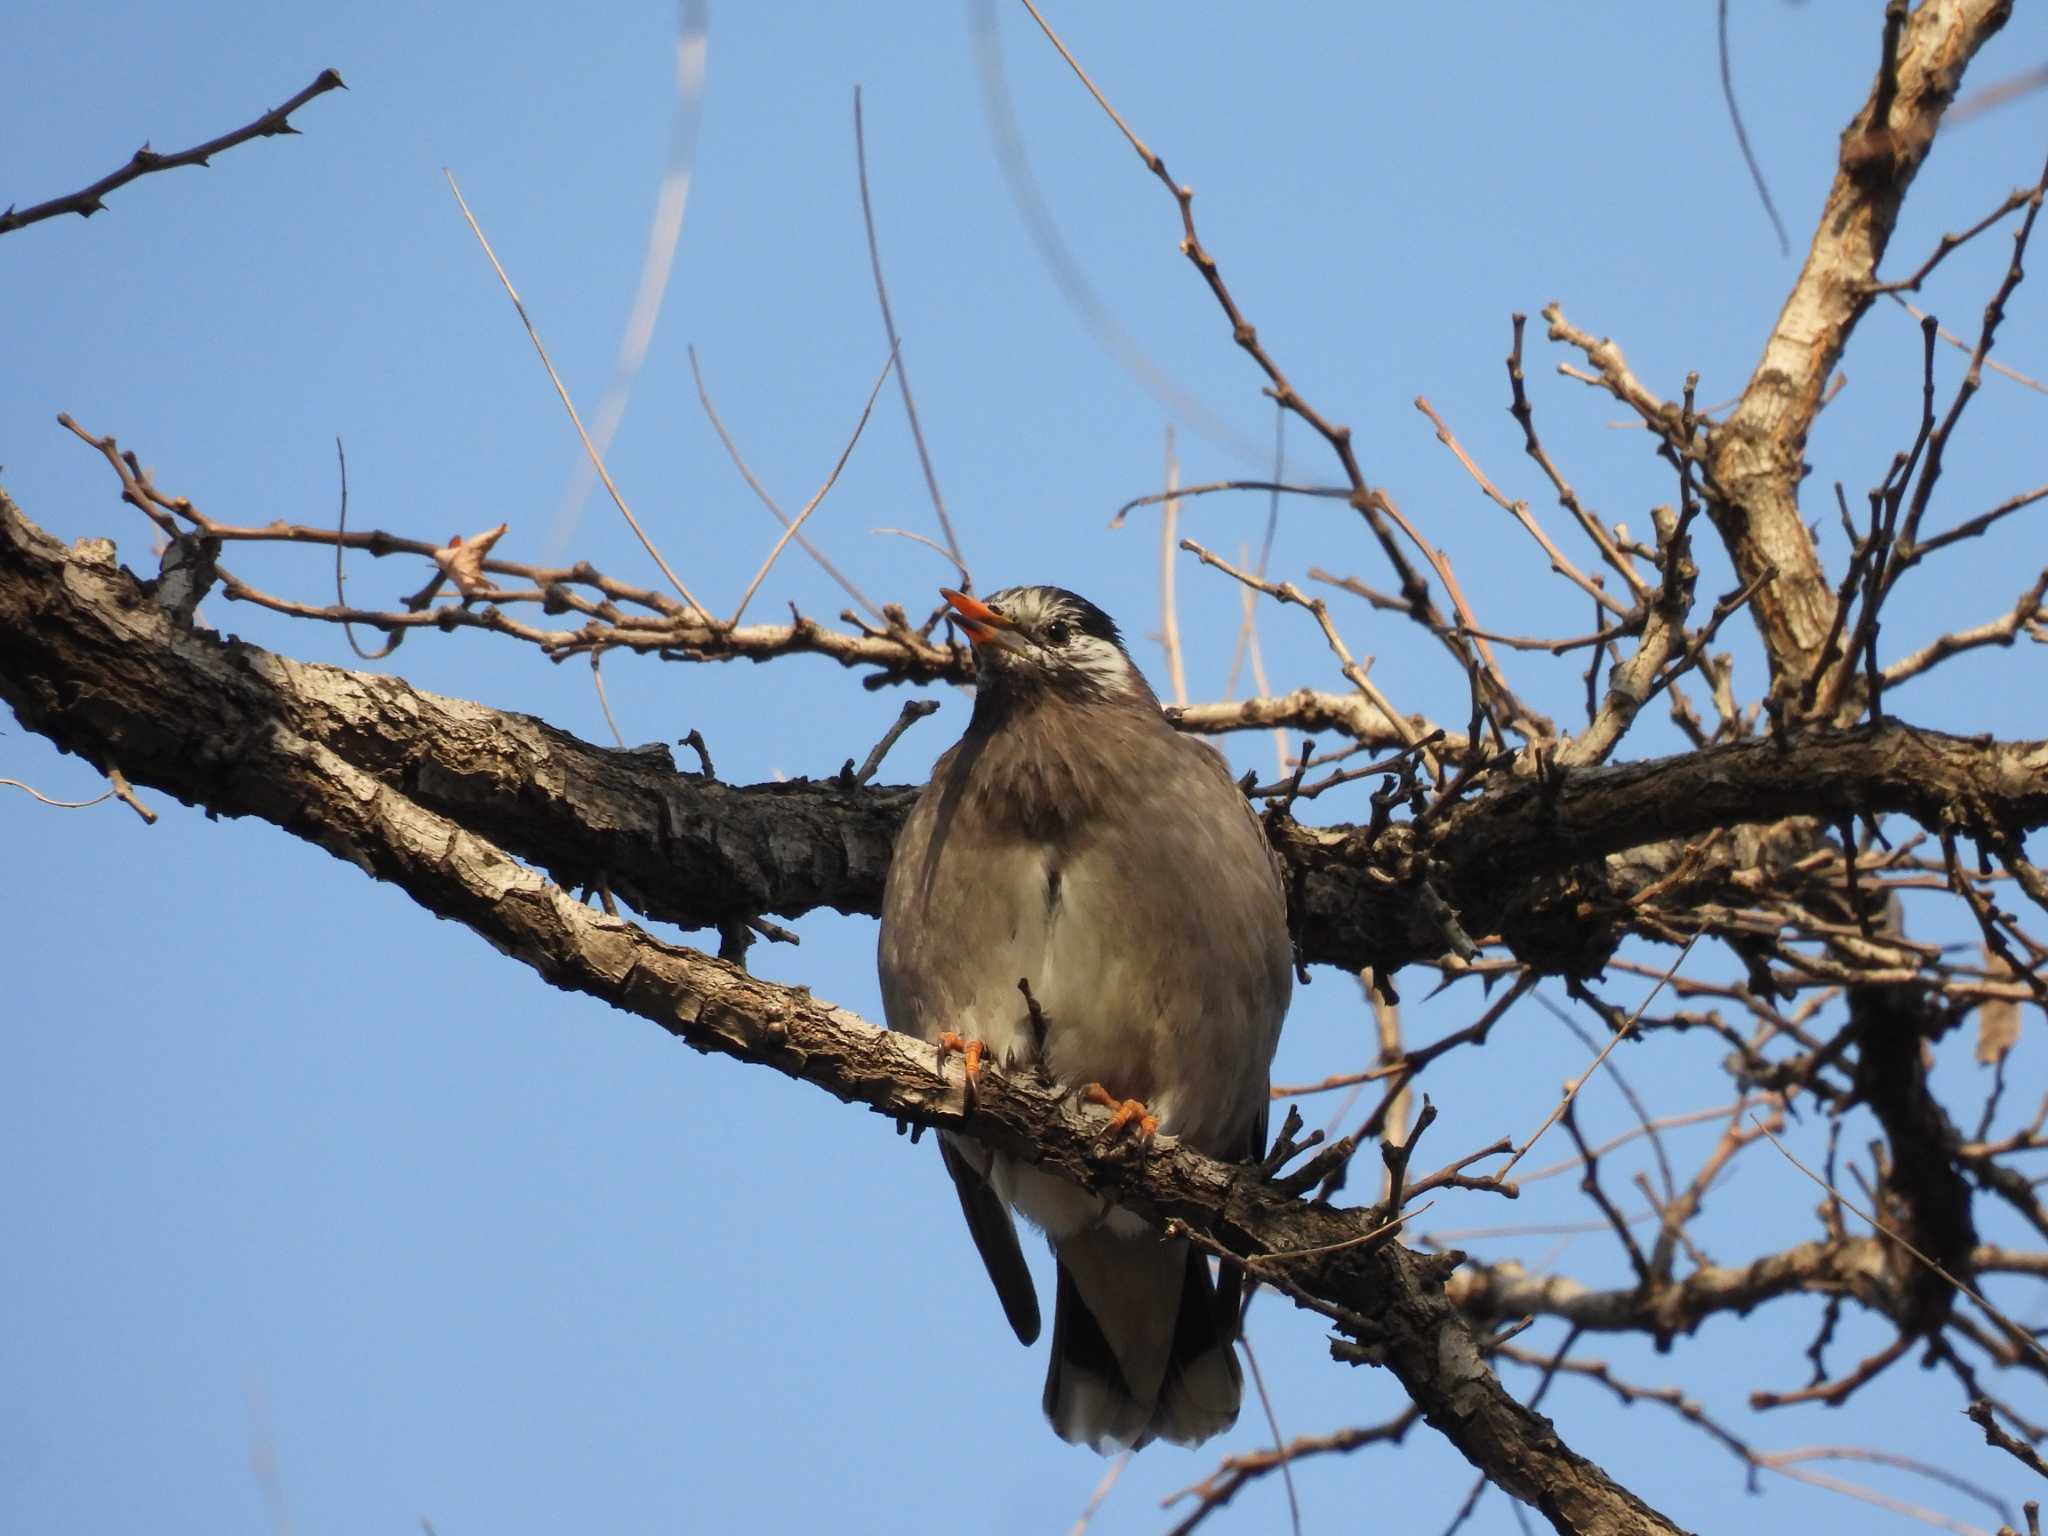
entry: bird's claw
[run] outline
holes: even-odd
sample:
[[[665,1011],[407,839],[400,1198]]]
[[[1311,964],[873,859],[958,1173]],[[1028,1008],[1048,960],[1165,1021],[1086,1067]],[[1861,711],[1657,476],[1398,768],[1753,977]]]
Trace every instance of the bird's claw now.
[[[1119,1097],[1099,1083],[1090,1083],[1084,1090],[1084,1101],[1108,1108],[1111,1112],[1110,1118],[1098,1135],[1098,1142],[1109,1143],[1126,1134],[1141,1147],[1150,1145],[1158,1131],[1158,1120],[1140,1100]]]
[[[957,1052],[963,1059],[965,1098],[966,1106],[971,1108],[976,1101],[986,1047],[982,1040],[963,1036],[955,1031],[941,1031],[934,1042],[938,1057],[938,1068],[943,1076],[946,1055]]]

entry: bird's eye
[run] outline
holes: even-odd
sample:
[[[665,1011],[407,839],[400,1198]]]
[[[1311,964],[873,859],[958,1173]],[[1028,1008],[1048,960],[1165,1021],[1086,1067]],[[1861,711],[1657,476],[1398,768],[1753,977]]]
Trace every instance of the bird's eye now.
[[[1071,636],[1071,626],[1065,619],[1056,619],[1047,626],[1044,632],[1044,637],[1047,643],[1056,646],[1064,645]]]

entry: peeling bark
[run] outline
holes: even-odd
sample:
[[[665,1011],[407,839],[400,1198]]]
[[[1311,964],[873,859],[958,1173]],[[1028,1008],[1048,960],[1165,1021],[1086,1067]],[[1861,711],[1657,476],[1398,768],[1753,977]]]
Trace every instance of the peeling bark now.
[[[1774,679],[1800,685],[1818,663],[1835,613],[1835,596],[1798,506],[1806,440],[1851,333],[1873,300],[1872,286],[1910,186],[1934,142],[1936,130],[1976,52],[2005,24],[2012,0],[1924,0],[1898,30],[1895,58],[1882,61],[1868,100],[1843,133],[1838,169],[1818,220],[1805,263],[1738,404],[1710,434],[1707,459],[1712,484],[1707,508],[1745,584],[1775,570],[1753,599],[1753,614],[1769,650]]]

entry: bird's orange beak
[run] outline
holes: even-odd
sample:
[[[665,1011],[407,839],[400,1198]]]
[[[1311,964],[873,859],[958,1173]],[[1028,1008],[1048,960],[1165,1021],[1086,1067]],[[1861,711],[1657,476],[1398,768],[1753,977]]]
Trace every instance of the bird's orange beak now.
[[[948,588],[940,588],[941,594],[953,610],[970,641],[978,647],[1005,644],[1004,632],[1014,630],[1012,621],[994,611],[973,596]]]

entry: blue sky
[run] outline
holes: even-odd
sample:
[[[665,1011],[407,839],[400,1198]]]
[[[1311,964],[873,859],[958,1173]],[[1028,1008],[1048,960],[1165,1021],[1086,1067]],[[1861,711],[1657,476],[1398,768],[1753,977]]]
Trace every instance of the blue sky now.
[[[650,1025],[561,993],[313,847],[165,802],[153,829],[116,804],[63,813],[0,789],[8,1007],[1,1025],[0,1524],[17,1531],[530,1531],[1067,1529],[1103,1473],[1098,1458],[1054,1441],[1036,1407],[1043,1360],[1009,1338],[933,1154],[806,1087],[682,1050]],[[300,130],[119,191],[102,217],[46,223],[1,239],[0,484],[61,536],[106,535],[146,568],[149,533],[57,411],[138,451],[164,486],[232,522],[332,520],[335,436],[347,441],[352,522],[435,539],[508,521],[511,558],[546,560],[580,450],[441,174],[453,170],[587,416],[605,393],[674,132],[674,7],[266,7],[18,7],[0,116],[0,200],[27,204],[93,181],[145,140],[176,149],[242,122],[332,65],[350,85],[300,113]],[[1450,554],[1481,620],[1503,631],[1581,632],[1585,605],[1475,490],[1410,403],[1425,394],[1494,477],[1563,533],[1505,409],[1509,314],[1556,299],[1667,395],[1697,368],[1703,403],[1735,395],[1760,349],[1877,56],[1878,5],[1735,5],[1737,90],[1796,252],[1780,255],[1719,99],[1711,5],[1182,7],[1130,3],[1049,13],[1115,104],[1195,193],[1201,232],[1260,334],[1307,397],[1354,429],[1364,466]],[[986,68],[1000,68],[1032,175],[1078,273],[1142,351],[1229,432],[1178,431],[1187,481],[1261,472],[1271,407],[1176,243],[1175,210],[1020,9],[713,6],[694,173],[667,302],[609,466],[670,560],[715,607],[735,601],[775,534],[701,416],[684,351],[694,342],[721,414],[783,504],[799,507],[830,470],[887,350],[866,264],[851,129],[853,87],[864,87],[871,183],[896,318],[935,464],[980,586],[1057,580],[1117,614],[1159,682],[1157,522],[1105,527],[1117,504],[1160,484],[1168,413],[1100,343],[1036,244],[990,137]],[[1966,1425],[1950,1382],[1911,1367],[1840,1412],[1746,1413],[1749,1389],[1800,1385],[1817,1306],[1785,1304],[1653,1354],[1621,1339],[1593,1351],[1649,1385],[1679,1380],[1763,1447],[1852,1443],[1929,1456],[2013,1494],[2018,1481]],[[687,668],[617,657],[605,677],[629,743],[704,732],[726,779],[829,773],[878,738],[900,705],[822,662]],[[1737,1463],[1675,1420],[1566,1382],[1544,1404],[1568,1439],[1687,1526],[1775,1531],[1897,1519],[1779,1479],[1748,1496]],[[893,386],[810,530],[870,593],[924,604],[949,568],[882,526],[936,532]],[[1824,556],[1842,558],[1826,484],[1871,485],[1917,421],[1919,328],[1888,303],[1868,316],[1809,450]],[[1585,1049],[1536,1009],[1437,1082],[1431,1164],[1539,1122]],[[1642,529],[1670,480],[1610,401],[1562,378],[1533,318],[1527,368],[1546,441],[1590,502]],[[1913,195],[1893,271],[2038,173],[2048,98],[2035,94],[1945,136]],[[1423,1429],[1401,1447],[1300,1469],[1306,1527],[1440,1528],[1471,1472]],[[424,688],[520,710],[608,740],[586,673],[485,637],[419,635],[386,664]],[[1401,1401],[1385,1376],[1331,1365],[1318,1327],[1266,1298],[1252,1335],[1286,1434],[1390,1417]],[[2003,610],[2043,561],[2038,519],[1925,570],[1886,619],[1888,649]],[[1940,510],[1957,520],[2043,478],[2043,396],[1993,377],[1952,453]],[[2024,651],[1968,659],[1893,704],[1920,724],[2039,736],[2042,662]],[[1701,1218],[1700,1238],[1723,1261],[1806,1236],[1813,1191],[1786,1165],[1752,1157]],[[755,963],[878,1019],[870,923],[824,915]],[[1372,1029],[1348,978],[1325,970],[1298,999],[1275,1075],[1299,1080],[1364,1065]],[[1462,719],[1463,684],[1409,627],[1344,602],[1345,636],[1403,707]],[[1252,1408],[1226,1443],[1139,1456],[1095,1518],[1098,1531],[1164,1530],[1159,1498],[1270,1435]],[[1308,500],[1283,506],[1273,570],[1386,576],[1350,515]],[[1237,591],[1184,558],[1177,573],[1192,695],[1219,697],[1237,628]],[[1665,1038],[1616,1058],[1659,1114],[1719,1102],[1715,1050]],[[1997,234],[1955,256],[1922,302],[1969,335],[2009,248]],[[1308,618],[1269,610],[1260,633],[1276,686],[1340,684]],[[300,657],[353,665],[340,636],[210,600],[212,624]],[[85,800],[97,777],[6,720],[0,774]],[[1612,1284],[1626,1269],[1609,1236],[1472,1241]],[[1506,1214],[1470,1195],[1442,1199],[1424,1229],[1580,1217],[1563,1178]],[[627,580],[656,575],[606,503],[588,501],[568,547]],[[236,561],[245,577],[318,603],[332,592],[323,555],[282,547]],[[1263,498],[1191,502],[1183,531],[1232,555],[1263,530]],[[791,551],[752,610],[837,615],[838,590]],[[2048,28],[2025,6],[1971,76],[1980,85],[2038,64]],[[920,776],[967,715],[954,693],[892,755],[885,778]],[[1511,676],[1562,720],[1577,708],[1579,664],[1522,657]],[[2041,289],[2012,306],[1999,355],[2048,374]],[[1408,1010],[1410,1039],[1434,1039],[1480,1006],[1462,990]],[[420,584],[417,572],[357,561],[351,598],[387,604]],[[1286,1511],[1269,1479],[1211,1527],[1271,1531]],[[1998,1520],[1927,1484],[1850,1471],[1989,1528]],[[1583,1101],[1589,1135],[1634,1123],[1610,1084]],[[1291,474],[1327,480],[1332,465],[1293,429]],[[1740,694],[1761,692],[1754,647],[1734,632]],[[1238,765],[1271,767],[1269,738],[1231,742]],[[2015,1081],[2041,1081],[2037,1015]],[[1838,1364],[1881,1336],[1846,1324]],[[1512,1527],[1496,1492],[1470,1528]],[[1633,753],[1676,745],[1647,720]],[[1734,585],[1710,553],[1702,594]],[[1696,1160],[1712,1129],[1671,1138]]]

